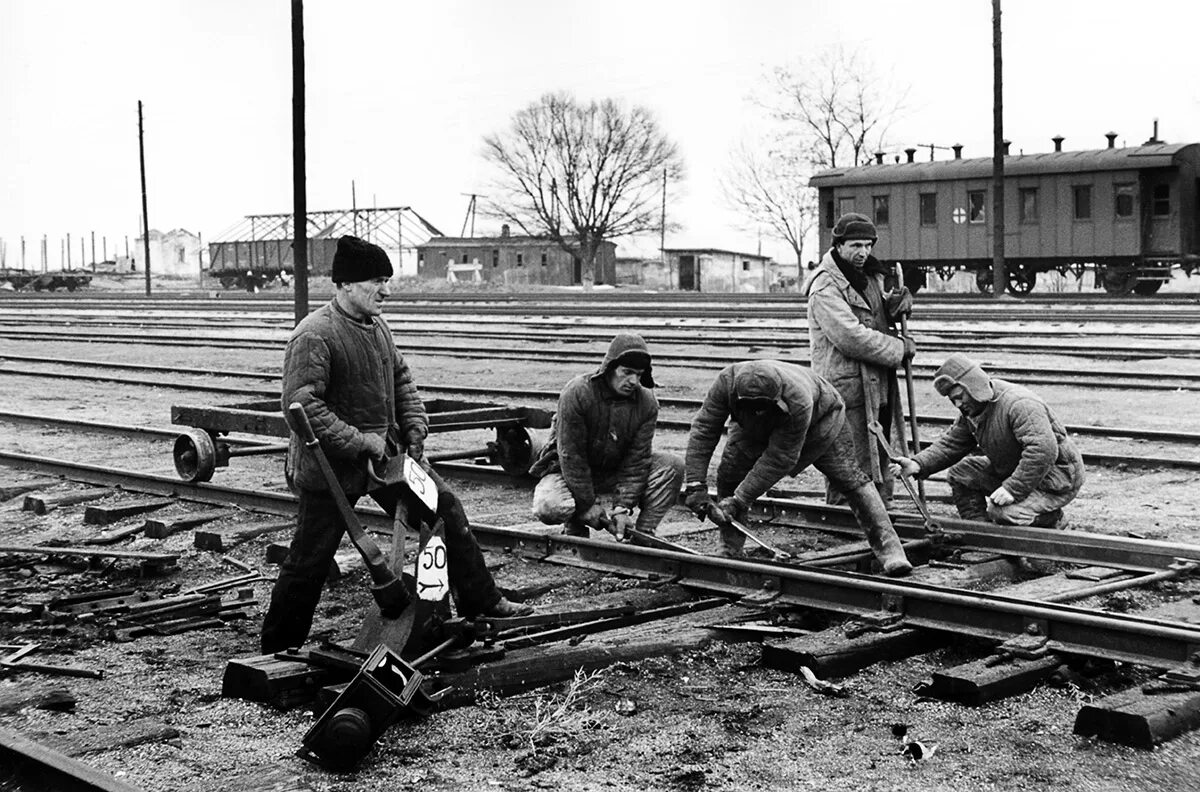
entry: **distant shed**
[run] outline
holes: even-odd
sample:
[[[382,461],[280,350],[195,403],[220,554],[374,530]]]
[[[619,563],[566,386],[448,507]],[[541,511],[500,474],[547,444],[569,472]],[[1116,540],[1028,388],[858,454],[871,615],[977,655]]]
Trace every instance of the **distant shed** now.
[[[666,275],[672,287],[684,291],[721,292],[767,292],[775,290],[780,279],[780,267],[768,256],[708,248],[674,248],[663,250]]]
[[[506,225],[500,236],[484,237],[438,237],[418,246],[418,276],[432,280],[477,280],[508,285],[580,285],[583,280],[581,260],[547,237],[509,234]],[[595,284],[616,284],[616,244],[606,241],[600,244],[593,279]]]

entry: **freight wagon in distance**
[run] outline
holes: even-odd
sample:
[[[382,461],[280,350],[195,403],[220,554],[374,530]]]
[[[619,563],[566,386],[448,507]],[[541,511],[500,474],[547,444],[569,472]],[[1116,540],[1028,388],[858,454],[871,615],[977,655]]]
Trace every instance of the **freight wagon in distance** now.
[[[1107,149],[1062,152],[1062,137],[1054,137],[1055,151],[1004,157],[1005,261],[1011,293],[1030,293],[1040,273],[1055,272],[1082,277],[1089,268],[1095,272],[1095,286],[1111,294],[1154,294],[1178,266],[1189,276],[1200,266],[1200,144],[1167,144],[1153,138],[1141,146],[1115,148],[1115,134],[1109,132]],[[883,261],[901,261],[910,287],[922,284],[931,272],[945,279],[962,270],[973,272],[980,291],[990,291],[992,282],[992,157],[961,159],[961,146],[954,146],[955,159],[931,162],[913,162],[914,149],[908,149],[908,162],[884,165],[881,153],[871,165],[822,171],[809,181],[819,192],[821,249],[828,249],[836,217],[851,210],[872,217],[881,235],[874,254]]]

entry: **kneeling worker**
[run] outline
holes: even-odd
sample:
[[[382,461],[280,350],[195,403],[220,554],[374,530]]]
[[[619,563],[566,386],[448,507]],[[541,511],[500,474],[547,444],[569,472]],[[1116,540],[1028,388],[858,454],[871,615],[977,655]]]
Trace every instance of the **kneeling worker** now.
[[[934,443],[911,459],[902,457],[897,463],[908,475],[925,477],[947,468],[953,501],[961,518],[1007,524],[1060,527],[1063,506],[1075,498],[1086,478],[1081,455],[1045,402],[1027,388],[988,376],[978,364],[961,354],[953,354],[935,373],[934,384],[939,393],[947,397],[961,411],[953,426]],[[978,449],[983,455],[972,455]]]
[[[572,378],[562,390],[551,430],[551,438],[531,467],[531,474],[541,478],[534,491],[532,510],[535,517],[547,524],[566,523],[566,534],[587,537],[590,528],[607,529],[622,539],[629,527],[651,535],[679,495],[684,461],[676,455],[652,450],[659,406],[652,389],[651,358],[644,340],[639,335],[622,333],[615,336],[598,370]],[[611,494],[611,507],[605,508],[599,501],[600,494]]]
[[[732,364],[719,372],[691,426],[686,458],[686,504],[699,517],[709,516],[719,525],[723,556],[740,557],[746,538],[729,523],[731,519],[742,519],[752,502],[785,476],[793,476],[812,464],[843,492],[886,575],[895,577],[907,575],[912,569],[871,477],[859,468],[842,398],[833,385],[807,368],[771,360],[756,360]],[[717,472],[717,502],[712,501],[706,481],[707,469],[726,422],[731,416],[733,420]]]

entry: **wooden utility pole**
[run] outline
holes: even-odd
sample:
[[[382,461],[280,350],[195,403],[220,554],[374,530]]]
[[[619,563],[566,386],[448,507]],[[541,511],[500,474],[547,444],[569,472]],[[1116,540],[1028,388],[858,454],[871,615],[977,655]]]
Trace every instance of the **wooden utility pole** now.
[[[1001,0],[992,0],[993,9],[994,88],[993,139],[993,297],[1000,298],[1006,293],[1008,282],[1005,264],[1005,213],[1004,190],[1004,157],[1002,69]]]
[[[293,180],[294,226],[293,256],[294,270],[294,318],[297,325],[308,313],[308,282],[306,180],[305,117],[305,73],[302,0],[292,0],[292,50],[293,84],[292,110],[293,114]]]
[[[146,297],[151,295],[151,280],[150,251],[145,162],[144,148],[143,109],[142,101],[138,100],[138,109],[139,155],[141,178],[142,212],[144,249],[145,291]]]

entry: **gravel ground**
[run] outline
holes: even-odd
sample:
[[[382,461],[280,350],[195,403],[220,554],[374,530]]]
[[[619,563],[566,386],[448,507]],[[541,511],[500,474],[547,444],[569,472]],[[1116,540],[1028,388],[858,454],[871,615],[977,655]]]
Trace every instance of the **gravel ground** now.
[[[1200,734],[1187,734],[1149,752],[1081,739],[1071,733],[1079,705],[1144,675],[1137,668],[1104,678],[1099,687],[1049,686],[977,709],[928,701],[912,690],[934,670],[979,656],[982,648],[968,643],[868,669],[846,680],[846,698],[820,697],[797,676],[761,668],[757,644],[714,641],[697,652],[608,667],[595,676],[510,698],[483,697],[475,706],[446,711],[389,731],[355,773],[330,775],[293,755],[314,716],[301,708],[287,712],[219,696],[221,675],[228,659],[256,653],[259,614],[221,629],[116,643],[99,640],[85,628],[33,630],[28,624],[0,622],[0,641],[40,640],[56,661],[105,669],[103,680],[61,679],[27,674],[0,679],[0,692],[68,687],[79,701],[71,714],[30,708],[0,716],[0,726],[42,739],[67,738],[97,725],[153,718],[179,731],[172,739],[86,755],[86,761],[146,790],[267,789],[274,780],[297,776],[311,789],[697,790],[701,789],[970,790],[1187,790],[1197,788]],[[1091,469],[1088,485],[1070,511],[1074,528],[1200,543],[1200,493],[1194,472]],[[9,410],[158,426],[169,424],[169,405],[201,399],[173,391],[0,376],[0,398]],[[32,586],[41,595],[100,586],[185,587],[233,573],[216,555],[192,548],[190,534],[161,541],[135,540],[130,547],[181,552],[180,571],[165,579],[137,579],[131,569],[85,570],[48,562],[0,571],[0,586]],[[1200,431],[1194,394],[1121,392],[1038,387],[1066,422]],[[166,444],[116,444],[112,439],[0,425],[0,447],[127,467],[136,463],[165,472],[171,468]],[[251,350],[222,351],[219,360],[197,350],[0,341],[0,354],[27,354],[278,371],[278,356]],[[580,367],[412,357],[419,382],[556,389]],[[74,541],[88,534],[78,506],[35,519],[13,502],[0,504],[0,542]],[[361,574],[333,584],[319,607],[314,636],[349,641],[368,600]],[[456,484],[471,514],[486,521],[525,521],[529,489]],[[243,459],[218,473],[217,482],[280,486],[279,461]],[[665,394],[701,398],[712,372],[664,368],[655,371]],[[553,595],[557,601],[627,585],[616,578],[581,572],[575,585]],[[914,764],[902,755],[892,725],[907,724],[910,735],[937,747],[931,759]],[[502,586],[538,574],[526,561],[506,560],[495,570]],[[1166,596],[1197,593],[1193,581],[1121,600],[1134,608]],[[263,539],[237,547],[230,555],[262,568]],[[950,414],[947,405],[918,381],[920,411]],[[666,435],[659,444],[680,451],[682,435]],[[255,587],[260,601],[270,592],[265,582]],[[1130,365],[1158,369],[1163,361]],[[1154,453],[1130,444],[1131,453]]]

